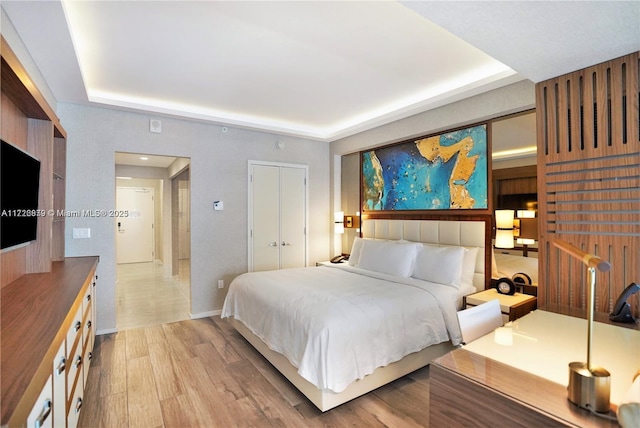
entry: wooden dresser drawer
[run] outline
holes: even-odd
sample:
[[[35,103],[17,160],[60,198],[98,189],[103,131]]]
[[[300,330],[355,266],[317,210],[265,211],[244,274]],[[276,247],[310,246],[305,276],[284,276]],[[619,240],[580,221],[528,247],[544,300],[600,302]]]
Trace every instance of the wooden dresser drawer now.
[[[61,346],[53,360],[53,370],[52,374],[53,380],[53,423],[54,427],[66,427],[66,404],[67,400],[66,391],[66,371],[68,367],[66,359],[66,343],[63,342]]]
[[[47,428],[53,426],[53,414],[52,410],[53,400],[53,395],[52,376],[50,376],[45,385],[27,419],[27,427],[38,427]]]
[[[67,333],[66,342],[67,356],[69,356],[72,350],[76,345],[76,342],[81,342],[83,322],[83,309],[81,305],[76,312],[74,316],[70,327]]]

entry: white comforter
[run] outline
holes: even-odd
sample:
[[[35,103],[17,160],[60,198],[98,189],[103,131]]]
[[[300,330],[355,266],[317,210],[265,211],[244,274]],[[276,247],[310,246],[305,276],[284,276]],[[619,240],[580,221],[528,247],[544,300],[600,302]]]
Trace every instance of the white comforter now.
[[[394,277],[343,265],[289,269],[242,274],[232,282],[221,314],[222,318],[233,317],[242,322],[272,349],[286,356],[301,376],[320,389],[341,392],[351,383],[371,373],[377,368],[388,364],[431,345],[451,340],[454,345],[460,344],[461,337],[456,315],[456,308],[460,297],[458,291],[451,287],[418,280]]]

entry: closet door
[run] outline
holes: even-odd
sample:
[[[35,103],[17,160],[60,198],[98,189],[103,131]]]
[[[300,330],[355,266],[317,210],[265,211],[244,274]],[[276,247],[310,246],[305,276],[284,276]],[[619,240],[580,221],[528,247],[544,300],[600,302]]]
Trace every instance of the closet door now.
[[[280,265],[281,268],[303,267],[306,265],[306,249],[305,230],[306,222],[305,207],[306,203],[305,170],[298,168],[281,167],[280,170],[280,231],[281,258]]]
[[[295,267],[302,267],[306,265],[306,168],[278,165],[250,164],[249,189],[249,271],[259,271]]]
[[[252,254],[250,254],[250,270],[259,271],[279,269],[280,257],[280,234],[279,227],[280,223],[279,194],[279,167],[258,165],[253,165],[250,179],[253,196],[250,202],[251,216],[253,220],[253,225],[250,235]],[[254,262],[251,270],[251,258]]]

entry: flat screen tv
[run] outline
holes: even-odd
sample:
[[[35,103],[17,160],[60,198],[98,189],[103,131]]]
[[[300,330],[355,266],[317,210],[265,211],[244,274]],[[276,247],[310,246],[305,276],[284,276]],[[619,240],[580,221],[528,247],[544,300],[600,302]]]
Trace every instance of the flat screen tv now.
[[[0,160],[1,164],[0,175],[0,238],[2,251],[15,248],[36,240],[37,232],[39,183],[40,179],[40,161],[14,145],[1,140],[1,147]]]

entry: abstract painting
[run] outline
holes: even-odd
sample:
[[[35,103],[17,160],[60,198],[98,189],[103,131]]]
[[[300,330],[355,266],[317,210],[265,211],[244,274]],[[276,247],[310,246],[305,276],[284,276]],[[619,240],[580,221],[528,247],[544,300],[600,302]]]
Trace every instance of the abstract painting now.
[[[362,205],[363,211],[477,209],[488,209],[487,138],[487,124],[476,126],[363,152],[362,157],[363,200]]]

